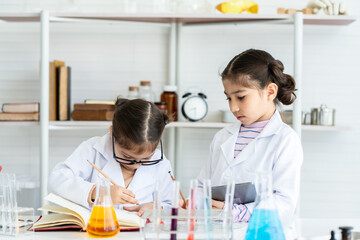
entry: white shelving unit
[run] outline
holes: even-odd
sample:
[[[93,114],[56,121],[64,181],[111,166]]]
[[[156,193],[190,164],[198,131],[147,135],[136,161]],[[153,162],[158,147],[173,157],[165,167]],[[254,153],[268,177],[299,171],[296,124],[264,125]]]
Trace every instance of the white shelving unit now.
[[[345,128],[301,125],[301,88],[303,24],[342,25],[346,25],[351,23],[357,19],[351,16],[333,16],[303,15],[300,11],[293,16],[285,14],[281,15],[275,14],[184,14],[114,14],[107,13],[105,14],[95,13],[54,13],[50,14],[46,10],[39,13],[0,13],[0,20],[15,22],[40,22],[41,26],[41,70],[40,74],[41,82],[41,110],[40,123],[36,122],[2,122],[1,125],[10,126],[40,126],[41,135],[40,174],[40,182],[41,200],[46,195],[48,170],[49,148],[49,131],[79,129],[90,129],[107,128],[112,124],[108,121],[90,122],[77,121],[57,122],[49,122],[48,118],[49,112],[49,71],[48,67],[49,59],[49,30],[51,22],[86,22],[91,23],[95,21],[104,23],[115,22],[123,24],[151,24],[169,28],[169,84],[181,84],[180,70],[181,40],[181,30],[183,27],[202,24],[231,24],[243,22],[251,23],[266,22],[294,24],[294,75],[297,85],[297,99],[294,104],[293,115],[294,122],[293,127],[301,138],[301,130],[308,131],[331,131],[346,130]],[[222,128],[230,124],[228,123],[210,122],[173,122],[168,125],[170,134],[169,151],[169,159],[175,159],[176,142],[175,131],[178,128]]]

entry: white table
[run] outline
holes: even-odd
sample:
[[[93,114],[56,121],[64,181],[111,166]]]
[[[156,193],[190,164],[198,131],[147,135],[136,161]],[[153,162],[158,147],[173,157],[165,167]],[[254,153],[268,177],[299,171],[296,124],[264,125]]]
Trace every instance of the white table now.
[[[299,240],[328,240],[330,237],[330,231],[335,230],[337,234],[336,239],[341,239],[339,234],[340,234],[339,226],[350,226],[354,227],[354,232],[360,232],[360,219],[322,219],[297,219],[296,225],[298,232],[300,236]],[[15,237],[7,236],[0,236],[0,240],[9,240],[13,239],[20,240],[61,240],[65,239],[80,240],[94,240],[94,238],[90,238],[86,232],[68,231],[58,231],[56,232],[36,232],[32,235],[27,235]],[[140,232],[121,232],[115,236],[111,238],[105,238],[109,240],[120,239],[133,240],[137,240],[141,239]]]
[[[360,232],[360,219],[333,219],[319,218],[315,219],[311,218],[303,218],[301,219],[297,219],[296,226],[298,232],[301,240],[330,240],[330,233],[333,229],[336,233],[336,239],[341,239],[339,227],[342,226],[350,226],[354,227],[353,232]],[[360,239],[359,237],[355,239]]]

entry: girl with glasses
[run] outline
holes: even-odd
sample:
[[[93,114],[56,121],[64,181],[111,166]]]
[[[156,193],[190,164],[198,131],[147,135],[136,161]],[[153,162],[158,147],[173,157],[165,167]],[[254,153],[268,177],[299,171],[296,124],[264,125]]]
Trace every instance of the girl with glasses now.
[[[161,138],[164,128],[168,121],[168,117],[159,110],[153,103],[140,99],[129,100],[125,99],[117,99],[110,132],[101,137],[94,137],[85,141],[63,162],[56,165],[49,178],[48,191],[59,195],[88,208],[92,205],[96,194],[96,186],[97,177],[104,177],[87,162],[88,161],[94,164],[117,184],[111,186],[111,196],[115,208],[122,208],[129,211],[138,211],[138,215],[142,215],[144,209],[152,208],[155,185],[157,181],[161,184],[162,202],[163,208],[171,205],[171,185],[172,181],[168,173],[171,169],[170,163],[163,154]]]

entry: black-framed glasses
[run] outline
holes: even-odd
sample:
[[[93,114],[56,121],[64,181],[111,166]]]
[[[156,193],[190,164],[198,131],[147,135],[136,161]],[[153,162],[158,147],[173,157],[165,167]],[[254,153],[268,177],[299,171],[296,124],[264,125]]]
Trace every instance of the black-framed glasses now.
[[[157,160],[139,161],[127,159],[116,156],[115,152],[114,143],[114,136],[112,133],[112,140],[113,156],[116,161],[121,164],[127,165],[131,165],[138,164],[144,166],[154,165],[158,163],[163,160],[163,150],[161,138],[160,140],[161,154],[161,158]],[[119,161],[120,160],[122,161]]]

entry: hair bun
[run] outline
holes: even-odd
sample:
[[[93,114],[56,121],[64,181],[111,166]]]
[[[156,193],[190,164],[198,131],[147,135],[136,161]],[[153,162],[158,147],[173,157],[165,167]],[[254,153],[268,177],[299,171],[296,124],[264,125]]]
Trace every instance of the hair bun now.
[[[281,61],[277,60],[273,60],[268,63],[268,68],[274,73],[276,73],[279,69],[282,73],[284,70],[284,66]]]

